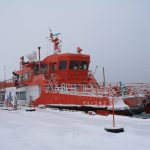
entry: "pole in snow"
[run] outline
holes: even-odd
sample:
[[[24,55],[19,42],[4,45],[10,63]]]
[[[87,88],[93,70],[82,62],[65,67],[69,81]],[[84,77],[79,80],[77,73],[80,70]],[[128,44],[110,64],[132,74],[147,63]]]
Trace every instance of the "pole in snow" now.
[[[109,132],[116,133],[124,132],[124,128],[120,128],[116,127],[115,121],[115,117],[114,104],[114,97],[112,97],[112,117],[113,115],[112,127],[108,128],[105,128],[105,131]]]
[[[113,118],[113,126],[115,129],[115,119],[114,106],[114,98],[112,98],[112,106],[113,110],[112,108]]]

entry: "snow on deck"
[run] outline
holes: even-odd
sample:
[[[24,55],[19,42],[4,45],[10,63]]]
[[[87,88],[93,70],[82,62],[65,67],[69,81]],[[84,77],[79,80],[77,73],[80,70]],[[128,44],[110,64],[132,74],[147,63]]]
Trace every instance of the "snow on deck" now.
[[[101,150],[134,150],[148,150],[150,146],[150,141],[149,143],[150,135],[150,119],[145,119],[133,118],[122,116],[116,116],[116,121],[118,126],[124,127],[125,131],[124,133],[109,133],[104,130],[104,127],[111,127],[112,117],[111,115],[107,116],[98,116],[100,115],[91,116],[82,112],[72,112],[55,110],[47,109],[38,109],[34,112],[27,112],[24,110],[10,111],[4,110],[0,110],[0,150]]]

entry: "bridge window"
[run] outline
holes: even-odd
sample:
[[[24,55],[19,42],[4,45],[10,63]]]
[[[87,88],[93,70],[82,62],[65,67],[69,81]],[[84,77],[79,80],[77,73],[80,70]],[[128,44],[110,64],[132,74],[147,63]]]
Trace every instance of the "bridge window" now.
[[[53,71],[56,71],[56,63],[53,63],[53,67],[52,65]]]
[[[23,80],[28,80],[29,76],[29,73],[24,73],[23,76]]]
[[[48,70],[48,65],[46,64],[41,64],[41,72],[44,73]]]
[[[80,64],[80,69],[83,70],[88,70],[88,62],[84,61],[83,60]]]
[[[75,60],[71,60],[73,61],[70,61],[69,69],[78,69],[79,67],[79,62]]]
[[[59,70],[65,70],[67,66],[67,61],[65,60],[61,61],[59,63]]]
[[[39,65],[36,64],[33,69],[35,75],[38,75],[39,73]]]

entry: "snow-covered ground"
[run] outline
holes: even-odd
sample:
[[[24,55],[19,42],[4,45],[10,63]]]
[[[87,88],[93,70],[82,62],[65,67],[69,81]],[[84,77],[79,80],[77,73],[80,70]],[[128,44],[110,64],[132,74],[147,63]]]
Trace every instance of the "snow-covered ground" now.
[[[148,150],[150,147],[150,119],[143,119],[133,118],[122,116],[116,116],[116,124],[119,126],[124,127],[125,131],[126,132],[117,134],[113,133],[109,133],[104,130],[104,127],[111,127],[112,123],[112,116],[98,116],[100,115],[91,116],[82,112],[72,112],[55,110],[47,109],[38,109],[34,112],[27,112],[24,110],[10,111],[4,110],[0,110],[0,150],[102,150]]]

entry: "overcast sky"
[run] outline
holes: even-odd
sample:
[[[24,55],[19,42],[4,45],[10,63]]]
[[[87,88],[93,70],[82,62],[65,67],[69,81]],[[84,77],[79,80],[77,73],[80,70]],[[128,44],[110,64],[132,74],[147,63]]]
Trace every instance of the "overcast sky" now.
[[[55,32],[62,32],[62,52],[76,52],[76,47],[79,46],[83,49],[83,53],[90,54],[91,56],[91,69],[95,71],[95,66],[98,66],[96,73],[98,81],[102,80],[102,67],[105,67],[106,76],[106,80],[116,82],[116,81],[131,82],[150,82],[150,0],[10,0],[0,0],[0,68],[0,80],[4,79],[4,65],[6,68],[7,78],[10,78],[12,71],[19,69],[19,60],[22,55],[26,56],[28,54],[36,50],[38,46],[42,46],[42,59],[48,54],[52,54],[52,47],[46,37],[49,35],[49,26]]]

